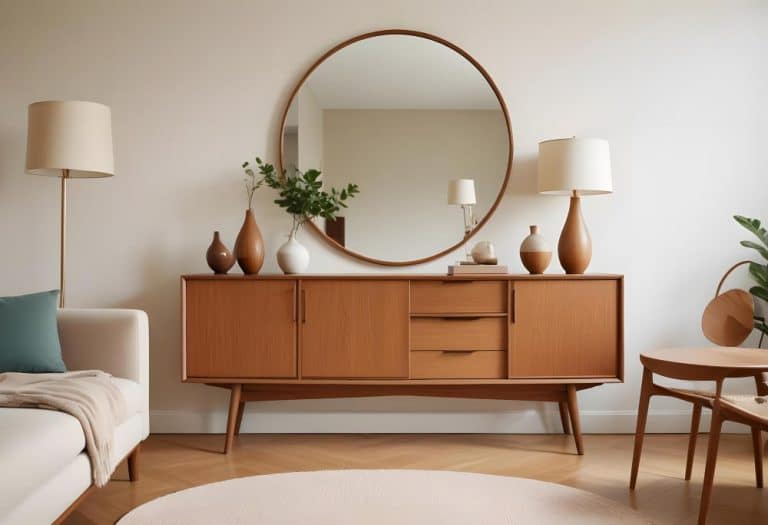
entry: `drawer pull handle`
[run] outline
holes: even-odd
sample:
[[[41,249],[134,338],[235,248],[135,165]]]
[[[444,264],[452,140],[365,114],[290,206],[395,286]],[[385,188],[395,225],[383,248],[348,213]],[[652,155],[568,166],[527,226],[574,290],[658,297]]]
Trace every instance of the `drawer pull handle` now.
[[[456,279],[454,280],[445,280],[441,281],[443,285],[444,284],[470,284],[475,282],[474,280],[462,279]]]
[[[302,323],[306,323],[306,290],[302,288],[301,292],[302,298],[301,296],[302,310]]]
[[[474,353],[475,351],[476,350],[461,349],[457,349],[455,350],[441,350],[442,353],[447,354],[465,354]]]
[[[448,321],[472,321],[481,319],[481,317],[479,316],[445,316],[440,318],[443,320]]]

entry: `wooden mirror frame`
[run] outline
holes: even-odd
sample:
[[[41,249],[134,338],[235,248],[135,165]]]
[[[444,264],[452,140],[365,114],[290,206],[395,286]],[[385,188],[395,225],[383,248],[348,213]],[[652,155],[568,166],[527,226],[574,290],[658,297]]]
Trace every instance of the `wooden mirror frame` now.
[[[507,130],[508,142],[508,155],[505,175],[499,192],[492,206],[471,232],[461,240],[436,254],[418,259],[403,261],[392,261],[376,259],[351,250],[337,242],[326,234],[313,221],[307,221],[312,229],[334,248],[352,257],[369,263],[386,266],[410,266],[426,263],[444,256],[458,249],[468,242],[488,221],[492,217],[505,193],[510,178],[513,158],[513,137],[508,109],[496,84],[486,70],[468,53],[456,45],[440,37],[424,32],[402,29],[386,29],[362,34],[341,42],[327,51],[310,66],[293,89],[283,112],[282,121],[279,132],[279,151],[278,168],[281,174],[284,169],[284,136],[289,110],[299,91],[311,74],[328,58],[337,52],[359,41],[386,35],[404,35],[426,39],[440,44],[461,55],[472,64],[485,79],[495,95],[502,110]]]

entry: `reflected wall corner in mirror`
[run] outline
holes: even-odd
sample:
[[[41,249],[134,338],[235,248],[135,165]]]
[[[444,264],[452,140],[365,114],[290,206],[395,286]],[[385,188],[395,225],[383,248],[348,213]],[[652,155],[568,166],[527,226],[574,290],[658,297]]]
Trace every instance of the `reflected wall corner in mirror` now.
[[[285,109],[279,138],[281,171],[319,169],[324,183],[334,188],[354,182],[361,191],[334,222],[319,219],[311,225],[330,245],[358,259],[379,265],[402,266],[426,263],[460,248],[489,220],[501,200],[510,176],[513,154],[513,140],[508,111],[498,88],[483,67],[466,52],[440,37],[410,30],[384,30],[358,36],[334,46],[311,66],[294,89]]]

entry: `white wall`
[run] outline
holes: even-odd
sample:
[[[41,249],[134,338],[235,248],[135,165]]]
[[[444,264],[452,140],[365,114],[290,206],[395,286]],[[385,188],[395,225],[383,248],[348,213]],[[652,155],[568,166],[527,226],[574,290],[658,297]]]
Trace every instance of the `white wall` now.
[[[58,184],[52,179],[23,175],[27,103],[47,99],[81,99],[105,102],[113,108],[117,176],[112,179],[73,181],[70,194],[70,305],[144,308],[151,318],[153,431],[223,430],[225,391],[179,382],[179,274],[206,271],[204,253],[214,229],[232,246],[246,205],[239,165],[256,154],[275,160],[280,116],[293,84],[322,52],[344,38],[383,27],[410,27],[444,36],[470,52],[493,75],[510,108],[516,144],[514,172],[507,196],[481,237],[495,240],[502,260],[521,271],[516,250],[532,222],[554,241],[564,219],[568,199],[535,195],[535,154],[538,140],[573,135],[606,137],[612,146],[615,194],[585,199],[583,207],[596,246],[591,271],[626,273],[626,384],[609,385],[580,394],[585,430],[631,431],[639,386],[638,352],[656,346],[704,344],[698,317],[725,268],[748,255],[737,243],[744,235],[729,217],[736,212],[767,218],[768,70],[765,66],[768,5],[762,1],[518,1],[456,2],[441,0],[340,1],[35,1],[0,0],[0,294],[16,294],[57,286]],[[552,412],[538,412],[539,404],[406,398],[253,403],[244,424],[245,431],[537,431],[557,428]],[[264,271],[277,272],[274,254],[290,226],[290,218],[271,204],[274,195],[265,189],[255,198],[256,215],[269,250]],[[366,266],[335,254],[306,232],[302,236],[312,253],[312,272],[393,271]],[[687,430],[687,410],[675,401],[654,400],[650,428]],[[444,271],[453,256],[409,271]],[[732,279],[733,286],[748,283],[743,274]]]

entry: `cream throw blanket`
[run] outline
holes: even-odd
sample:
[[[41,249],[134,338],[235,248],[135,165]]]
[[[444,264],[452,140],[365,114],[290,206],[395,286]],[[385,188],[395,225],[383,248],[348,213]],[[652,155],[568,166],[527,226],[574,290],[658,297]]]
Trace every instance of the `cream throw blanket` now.
[[[94,484],[98,487],[105,485],[109,480],[113,471],[112,445],[115,427],[125,420],[126,412],[126,403],[124,397],[112,380],[110,375],[100,371],[72,371],[74,372],[39,374],[15,373],[0,373],[0,407],[14,407],[50,409],[64,412],[78,419],[85,435],[86,449],[90,459]]]

